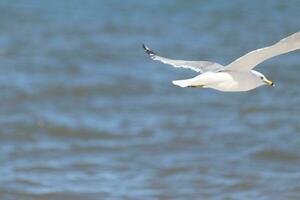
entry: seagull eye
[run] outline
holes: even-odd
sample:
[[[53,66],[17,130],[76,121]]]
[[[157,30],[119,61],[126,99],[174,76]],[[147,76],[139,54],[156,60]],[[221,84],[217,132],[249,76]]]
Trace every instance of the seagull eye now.
[[[262,77],[259,78],[262,80],[264,80],[264,78]]]

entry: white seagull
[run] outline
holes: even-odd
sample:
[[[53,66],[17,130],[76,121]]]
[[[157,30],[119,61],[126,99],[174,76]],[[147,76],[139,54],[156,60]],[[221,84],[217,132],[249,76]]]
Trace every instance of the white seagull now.
[[[297,32],[281,40],[275,44],[270,46],[252,51],[237,59],[225,67],[217,63],[206,61],[195,61],[175,60],[159,56],[143,44],[144,51],[154,60],[157,60],[163,63],[172,65],[173,67],[189,68],[201,74],[190,79],[180,80],[175,80],[171,83],[178,86],[185,87],[210,88],[221,91],[228,92],[233,92],[248,91],[264,85],[274,86],[274,83],[266,78],[263,74],[257,71],[253,70],[254,67],[266,60],[275,56],[276,56],[300,49],[300,32]]]

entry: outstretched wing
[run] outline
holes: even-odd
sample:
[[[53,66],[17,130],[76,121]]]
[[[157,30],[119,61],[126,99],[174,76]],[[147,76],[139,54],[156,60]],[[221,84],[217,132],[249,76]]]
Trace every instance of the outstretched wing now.
[[[300,32],[297,32],[281,40],[275,44],[274,45],[259,49],[250,52],[241,57],[234,61],[226,67],[225,66],[225,70],[246,71],[248,71],[252,69],[260,63],[270,58],[283,54],[300,49]]]
[[[175,60],[159,56],[143,44],[143,48],[146,54],[147,53],[153,60],[157,60],[163,63],[168,64],[169,64],[175,67],[186,68],[194,70],[194,71],[202,73],[210,71],[218,71],[221,69],[223,69],[223,66],[217,63],[206,61],[193,61]]]

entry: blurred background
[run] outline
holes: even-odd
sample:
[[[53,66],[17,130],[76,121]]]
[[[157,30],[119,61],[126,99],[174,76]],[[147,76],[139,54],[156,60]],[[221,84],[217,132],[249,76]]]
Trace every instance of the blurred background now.
[[[176,69],[151,60],[144,53],[141,47],[142,42],[165,57],[192,60],[211,60],[225,65],[251,50],[270,45],[288,35],[300,30],[300,2],[291,0],[214,1],[154,0],[148,1],[86,0],[44,1],[28,0],[0,0],[0,7],[0,200],[52,200],[149,199],[300,199],[300,88],[300,51],[269,60],[256,68],[276,83],[276,88],[263,87],[250,92],[238,93],[224,93],[207,89],[182,89],[171,85],[172,80],[196,76],[193,71]]]

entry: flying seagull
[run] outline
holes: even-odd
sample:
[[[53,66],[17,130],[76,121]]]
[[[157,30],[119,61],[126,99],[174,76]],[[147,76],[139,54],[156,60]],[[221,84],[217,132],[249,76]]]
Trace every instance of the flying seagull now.
[[[237,59],[228,65],[226,67],[214,62],[206,61],[190,61],[169,59],[158,55],[143,44],[144,51],[154,60],[157,60],[163,63],[173,65],[171,66],[182,68],[188,68],[201,74],[190,79],[178,80],[174,80],[172,84],[182,87],[210,88],[221,91],[228,92],[233,92],[248,91],[264,85],[274,86],[274,83],[266,78],[263,74],[257,71],[253,70],[254,67],[266,60],[273,57],[300,49],[300,32],[297,32],[281,40],[273,45],[255,50],[248,53]]]

